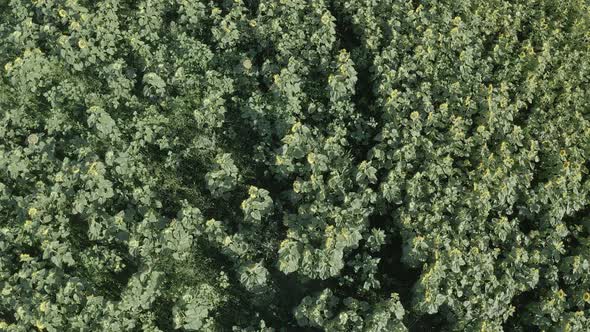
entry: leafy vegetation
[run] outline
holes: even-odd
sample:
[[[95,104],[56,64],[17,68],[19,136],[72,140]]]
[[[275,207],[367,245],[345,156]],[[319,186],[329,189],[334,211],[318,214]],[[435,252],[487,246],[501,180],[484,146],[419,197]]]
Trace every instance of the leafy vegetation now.
[[[586,0],[456,0],[452,1],[408,0],[0,0],[0,330],[5,331],[345,331],[589,331],[590,325],[590,3]]]

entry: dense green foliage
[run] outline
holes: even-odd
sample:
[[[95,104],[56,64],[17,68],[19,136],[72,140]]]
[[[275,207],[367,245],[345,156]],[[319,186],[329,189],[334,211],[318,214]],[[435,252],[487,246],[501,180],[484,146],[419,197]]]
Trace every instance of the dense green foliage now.
[[[224,0],[0,0],[0,330],[5,331],[343,331],[590,331],[590,3],[586,0]]]

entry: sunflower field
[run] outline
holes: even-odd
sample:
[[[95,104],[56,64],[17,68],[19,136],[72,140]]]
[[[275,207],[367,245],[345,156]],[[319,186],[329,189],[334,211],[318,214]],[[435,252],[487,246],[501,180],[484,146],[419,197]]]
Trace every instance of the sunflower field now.
[[[437,331],[590,331],[590,1],[577,0],[0,0],[0,331],[97,331],[368,332]]]

